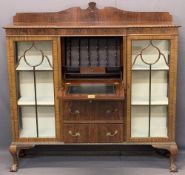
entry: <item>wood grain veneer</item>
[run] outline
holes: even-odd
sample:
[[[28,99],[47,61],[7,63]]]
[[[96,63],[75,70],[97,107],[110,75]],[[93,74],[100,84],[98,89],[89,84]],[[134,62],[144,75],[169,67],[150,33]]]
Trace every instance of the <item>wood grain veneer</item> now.
[[[176,99],[176,80],[178,48],[178,25],[173,24],[172,15],[167,12],[131,12],[122,10],[112,7],[106,7],[102,9],[98,9],[95,3],[91,2],[86,10],[79,7],[74,7],[58,12],[34,13],[17,13],[13,18],[13,24],[4,27],[6,33],[7,45],[8,69],[10,96],[11,124],[12,128],[12,143],[10,147],[10,152],[13,158],[13,164],[10,171],[15,172],[18,168],[18,157],[21,150],[32,148],[36,145],[58,145],[71,144],[75,145],[86,144],[98,145],[107,144],[132,145],[151,145],[156,148],[170,151],[170,171],[174,172],[177,171],[175,160],[178,148],[175,142]],[[168,40],[170,44],[169,81],[169,94],[168,119],[167,125],[168,129],[168,137],[136,138],[131,138],[131,109],[132,61],[132,40]],[[16,87],[15,55],[15,42],[24,41],[46,41],[48,40],[52,41],[53,66],[55,113],[56,138],[19,138],[19,123]],[[88,99],[87,95],[75,96],[69,96],[64,93],[69,83],[79,84],[85,81],[73,79],[65,79],[63,67],[65,63],[65,46],[64,37],[79,37],[81,36],[95,37],[100,36],[106,37],[111,36],[121,37],[120,54],[121,75],[119,79],[109,78],[111,79],[86,79],[85,83],[104,83],[108,84],[115,83],[117,88],[116,94],[113,96],[105,94],[94,99]],[[81,68],[81,73],[91,73],[91,69],[86,67],[85,69]],[[105,73],[105,68],[94,69],[96,73]]]

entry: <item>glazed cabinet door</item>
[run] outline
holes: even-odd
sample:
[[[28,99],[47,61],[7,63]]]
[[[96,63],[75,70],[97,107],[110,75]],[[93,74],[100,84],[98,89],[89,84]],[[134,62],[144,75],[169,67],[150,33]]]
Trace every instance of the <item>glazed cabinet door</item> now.
[[[176,71],[176,54],[177,44],[175,37],[161,36],[156,36],[134,37],[134,36],[129,38],[128,43],[128,77],[129,90],[128,97],[128,106],[129,126],[128,124],[129,138],[127,139],[134,141],[153,141],[174,140],[175,101]]]
[[[13,121],[15,130],[15,135],[17,139],[31,139],[50,138],[54,139],[57,138],[56,125],[57,127],[57,116],[56,118],[58,102],[55,96],[55,90],[57,90],[58,83],[57,78],[58,77],[57,72],[57,55],[56,51],[57,45],[57,40],[52,38],[41,38],[37,39],[29,38],[17,38],[19,37],[9,40],[9,46],[13,46],[14,50],[12,54],[9,58],[11,69],[10,75],[12,81],[10,86],[11,92],[11,98],[13,98],[12,104],[14,107],[14,112]]]

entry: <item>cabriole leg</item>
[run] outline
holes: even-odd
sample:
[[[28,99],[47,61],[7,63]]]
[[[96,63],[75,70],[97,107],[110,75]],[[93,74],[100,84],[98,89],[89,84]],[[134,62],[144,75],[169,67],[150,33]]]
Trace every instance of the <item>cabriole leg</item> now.
[[[170,172],[177,172],[176,159],[177,154],[178,150],[178,148],[176,144],[175,143],[173,144],[163,144],[165,145],[161,144],[153,144],[152,146],[155,148],[160,149],[164,149],[169,151],[170,155]]]
[[[169,148],[170,154],[170,171],[173,172],[177,172],[176,159],[177,154],[178,150],[177,145],[171,145],[170,150]]]
[[[29,144],[31,145],[27,144],[29,145],[20,145],[12,144],[11,146],[10,144],[9,150],[13,160],[13,163],[10,168],[10,172],[16,172],[18,170],[19,162],[19,156],[20,158],[19,154],[23,149],[23,153],[26,149],[30,149],[34,147],[36,145]]]
[[[18,154],[17,150],[18,152],[17,145],[10,145],[9,150],[10,154],[11,154],[13,161],[13,163],[10,168],[10,172],[16,172],[18,168],[19,161],[18,158]]]

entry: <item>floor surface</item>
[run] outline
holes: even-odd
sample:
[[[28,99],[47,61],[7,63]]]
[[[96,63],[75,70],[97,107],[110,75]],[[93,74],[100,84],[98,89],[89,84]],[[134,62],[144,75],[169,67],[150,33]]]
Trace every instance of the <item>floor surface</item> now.
[[[88,155],[43,155],[30,155],[30,154],[21,159],[20,164],[20,168],[16,175],[77,175],[148,175],[146,174],[153,175],[168,175],[173,174],[168,171],[169,159],[160,155],[151,153],[153,154],[137,155],[126,155],[128,154],[123,155],[119,154],[105,155],[92,155],[94,154]],[[9,172],[9,167],[11,163],[11,157],[7,150],[0,150],[0,175],[11,175],[14,173]],[[181,175],[185,175],[185,151],[180,151],[177,158],[177,162],[179,171],[175,174]]]

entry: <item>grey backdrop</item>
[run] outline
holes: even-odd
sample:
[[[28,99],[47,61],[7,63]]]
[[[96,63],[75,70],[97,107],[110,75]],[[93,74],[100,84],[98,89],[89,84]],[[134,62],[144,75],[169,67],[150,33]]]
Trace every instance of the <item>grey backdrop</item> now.
[[[13,15],[17,12],[35,12],[58,11],[74,6],[79,6],[82,8],[86,8],[89,0],[40,0],[32,0],[28,1],[24,0],[0,0],[0,63],[0,148],[6,148],[10,144],[11,140],[10,118],[9,105],[9,93],[7,71],[6,48],[5,35],[4,31],[2,27],[12,22]],[[173,15],[175,23],[181,25],[180,31],[179,52],[178,68],[177,89],[177,135],[177,142],[180,148],[185,148],[185,85],[185,46],[184,48],[185,40],[185,29],[183,26],[185,23],[185,17],[184,0],[94,0],[97,4],[98,8],[102,8],[105,6],[112,6],[117,7],[121,9],[133,11],[168,11]]]

